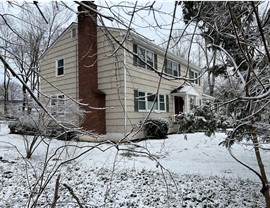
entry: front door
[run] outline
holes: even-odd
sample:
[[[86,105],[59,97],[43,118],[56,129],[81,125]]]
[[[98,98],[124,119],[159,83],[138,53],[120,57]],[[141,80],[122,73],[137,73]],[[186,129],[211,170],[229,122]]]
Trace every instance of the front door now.
[[[175,105],[175,114],[179,114],[184,112],[184,101],[183,97],[174,96],[176,97],[174,97]]]

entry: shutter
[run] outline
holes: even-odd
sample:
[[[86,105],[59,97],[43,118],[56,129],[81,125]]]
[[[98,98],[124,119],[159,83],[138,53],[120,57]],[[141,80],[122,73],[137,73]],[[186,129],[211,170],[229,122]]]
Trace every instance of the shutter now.
[[[138,112],[138,98],[137,98],[139,95],[138,90],[134,90],[134,111],[137,112]]]
[[[166,95],[166,112],[169,112],[169,95]]]
[[[181,66],[182,65],[178,64],[178,72],[179,78],[181,75]]]
[[[138,60],[137,56],[138,55],[133,55],[133,63],[136,67],[138,64]],[[133,52],[136,54],[137,54],[137,44],[133,44]]]
[[[157,54],[155,52],[154,57],[154,67],[157,71],[158,70],[157,61]]]
[[[198,81],[199,87],[201,85],[201,81],[199,77],[198,79]],[[200,73],[198,73],[198,74],[200,78]]]

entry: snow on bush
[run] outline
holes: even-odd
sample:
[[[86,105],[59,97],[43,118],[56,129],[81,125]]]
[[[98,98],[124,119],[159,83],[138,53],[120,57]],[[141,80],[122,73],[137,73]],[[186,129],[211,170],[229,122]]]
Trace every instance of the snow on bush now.
[[[151,118],[147,120],[144,127],[145,134],[147,138],[166,138],[166,136],[168,132],[169,127],[169,123],[166,119],[162,118]]]
[[[223,130],[227,129],[227,128],[231,127],[229,120],[230,120],[227,116],[218,114],[212,110],[209,104],[205,104],[207,105],[198,106],[194,106],[194,107],[191,113],[184,114],[180,114],[176,116],[176,121],[179,126],[179,129],[178,129],[180,133],[192,133],[200,131],[204,131],[207,136],[210,136],[215,133],[215,131],[220,129]]]

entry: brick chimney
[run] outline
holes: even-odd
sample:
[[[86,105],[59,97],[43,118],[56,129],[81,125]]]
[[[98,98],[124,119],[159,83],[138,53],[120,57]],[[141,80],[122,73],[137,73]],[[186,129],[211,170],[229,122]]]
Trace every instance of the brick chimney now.
[[[91,1],[84,1],[80,2],[94,9],[92,10],[82,5],[78,6],[78,64],[79,70],[78,74],[79,78],[79,97],[80,101],[89,105],[90,106],[83,109],[89,113],[85,113],[84,118],[81,125],[85,130],[90,130],[96,133],[102,134],[106,134],[105,114],[105,110],[101,110],[96,108],[105,108],[105,93],[104,93],[98,89],[98,71],[97,60],[98,56],[97,51],[97,13],[93,10],[97,10],[97,6]]]

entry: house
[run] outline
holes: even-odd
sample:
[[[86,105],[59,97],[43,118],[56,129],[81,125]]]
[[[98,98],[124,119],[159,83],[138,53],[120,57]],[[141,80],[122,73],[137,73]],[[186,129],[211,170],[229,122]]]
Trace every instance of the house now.
[[[40,87],[42,94],[50,98],[50,105],[52,114],[67,119],[69,118],[69,103],[71,98],[89,105],[82,108],[86,111],[83,121],[78,117],[77,121],[84,129],[93,131],[97,133],[106,135],[106,139],[115,140],[120,139],[132,131],[137,135],[130,134],[130,139],[142,136],[137,130],[140,125],[147,117],[151,108],[154,108],[149,117],[166,118],[170,123],[170,132],[174,127],[174,114],[190,112],[193,104],[200,104],[202,100],[203,88],[199,78],[201,69],[181,58],[170,53],[165,56],[165,50],[140,35],[128,34],[126,30],[115,28],[106,28],[97,26],[97,16],[95,12],[96,6],[89,2],[90,9],[79,6],[78,23],[72,23],[59,37],[44,54],[40,66]],[[193,78],[192,83],[178,77],[184,77]],[[164,62],[164,78],[160,78]]]

